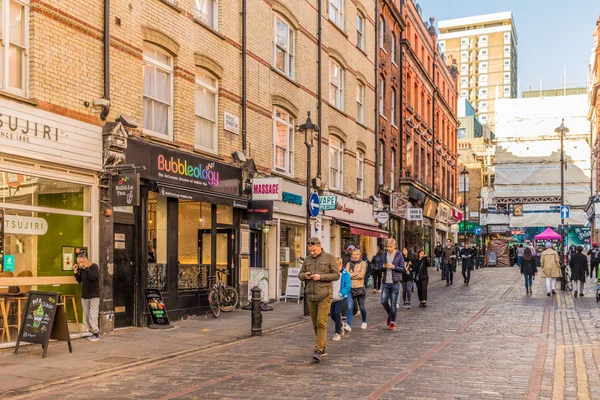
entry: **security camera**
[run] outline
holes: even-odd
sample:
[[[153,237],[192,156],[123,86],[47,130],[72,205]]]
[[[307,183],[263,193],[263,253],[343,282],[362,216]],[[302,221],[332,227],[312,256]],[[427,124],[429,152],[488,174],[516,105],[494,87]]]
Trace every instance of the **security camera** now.
[[[101,98],[99,99],[94,99],[93,104],[94,107],[109,107],[110,105],[110,100]]]

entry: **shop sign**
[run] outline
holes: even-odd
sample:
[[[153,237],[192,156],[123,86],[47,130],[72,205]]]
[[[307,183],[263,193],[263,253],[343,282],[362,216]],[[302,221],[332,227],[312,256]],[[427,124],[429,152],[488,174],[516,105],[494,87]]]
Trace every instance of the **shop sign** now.
[[[498,234],[510,237],[511,235],[511,229],[509,225],[488,225],[487,228],[487,233],[490,234]]]
[[[127,173],[114,176],[112,179],[112,202],[114,206],[139,206],[140,193],[139,186],[139,173]]]
[[[273,219],[273,201],[265,200],[252,200],[248,203],[248,207],[246,211],[246,220],[249,222],[262,222],[269,221]]]
[[[102,170],[102,127],[82,122],[46,111],[32,108],[16,102],[0,99],[0,140],[3,152],[27,157],[33,159],[37,159],[89,169]]]
[[[437,215],[436,217],[437,221],[442,222],[440,223],[446,224],[448,223],[451,215],[451,208],[443,203],[439,203],[437,211]]]
[[[375,217],[378,223],[381,224],[386,224],[389,220],[389,213],[385,212],[379,212],[375,214]]]
[[[282,195],[282,199],[281,201],[292,204],[300,205],[301,207],[303,198],[302,196],[287,192],[283,192]]]
[[[427,197],[424,204],[423,211],[423,215],[428,218],[433,219],[436,217],[437,205],[438,203],[430,197]]]
[[[394,194],[393,199],[393,209],[392,213],[398,217],[406,219],[407,217],[407,211],[410,204],[407,200],[402,198],[400,194]]]
[[[459,211],[455,209],[452,209],[452,217],[460,221],[461,221],[463,216],[462,217],[462,212]]]
[[[3,271],[10,272],[14,272],[15,263],[15,259],[14,255],[5,255],[3,259]]]
[[[373,205],[365,202],[342,195],[337,195],[337,202],[335,210],[325,211],[325,215],[331,217],[362,224],[374,226],[376,223],[374,219]]]
[[[42,235],[46,234],[48,227],[47,221],[45,219],[38,217],[32,217],[12,215],[5,215],[4,232],[7,233],[17,234],[34,235]]]
[[[333,195],[329,195],[325,196],[319,196],[320,203],[321,207],[320,206],[321,210],[325,211],[336,210],[337,200],[337,196]]]
[[[239,117],[226,112],[224,112],[224,130],[233,133],[237,135],[239,135]]]
[[[421,221],[423,218],[423,210],[424,209],[420,208],[409,207],[407,211],[407,220],[412,221]]]
[[[281,200],[282,196],[281,178],[254,178],[252,182],[252,200]]]
[[[170,325],[166,307],[164,303],[161,291],[158,289],[152,288],[144,289],[145,298],[149,310],[153,325],[168,326]]]

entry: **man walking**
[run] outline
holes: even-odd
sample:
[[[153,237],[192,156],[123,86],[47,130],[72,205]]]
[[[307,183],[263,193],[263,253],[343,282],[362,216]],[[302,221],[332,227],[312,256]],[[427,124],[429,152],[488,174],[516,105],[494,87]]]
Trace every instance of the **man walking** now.
[[[73,266],[73,272],[78,283],[82,284],[82,303],[84,323],[87,329],[92,335],[88,337],[88,340],[93,341],[99,340],[100,333],[98,325],[99,301],[99,287],[98,283],[99,273],[99,268],[97,264],[91,262],[84,253],[79,253],[76,259],[77,264]]]
[[[471,272],[473,265],[473,263],[476,253],[475,249],[470,247],[467,245],[461,250],[462,266],[462,273],[464,280],[464,285],[469,286]]]
[[[298,278],[305,283],[307,300],[312,321],[316,337],[316,348],[312,358],[319,363],[326,354],[326,332],[328,313],[329,313],[333,294],[333,286],[332,282],[340,279],[340,274],[335,257],[333,255],[323,251],[319,238],[313,237],[308,240],[308,250],[310,255],[305,259],[299,274]]]
[[[397,304],[401,280],[402,282],[402,274],[409,272],[405,269],[403,256],[401,252],[397,250],[395,239],[391,238],[386,241],[386,252],[382,255],[379,270],[383,271],[383,278],[381,302],[388,315],[387,324],[390,330],[396,329],[396,322]]]
[[[589,251],[588,254],[590,257],[590,272],[589,276],[591,280],[596,280],[598,269],[600,262],[600,250],[596,242],[592,242],[592,247]]]
[[[437,244],[435,248],[434,249],[435,259],[435,263],[436,271],[439,271],[442,258],[443,248],[440,242],[437,242]]]
[[[456,250],[449,238],[446,242],[446,246],[443,250],[442,257],[442,261],[444,268],[446,282],[446,286],[452,285],[453,277],[453,270],[456,257]]]

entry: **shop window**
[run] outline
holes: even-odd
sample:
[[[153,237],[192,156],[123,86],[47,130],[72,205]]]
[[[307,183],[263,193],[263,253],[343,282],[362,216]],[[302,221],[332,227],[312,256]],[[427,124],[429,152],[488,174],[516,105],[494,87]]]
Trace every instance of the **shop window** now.
[[[143,100],[144,104],[143,115],[143,128],[151,133],[172,138],[173,134],[172,112],[173,98],[173,59],[167,52],[156,46],[146,42],[143,49],[144,71],[144,79]]]
[[[275,108],[273,116],[274,153],[274,170],[290,175],[293,175],[294,171],[294,119],[290,114],[279,108]]]
[[[0,7],[2,14],[2,22],[0,30],[2,50],[0,58],[2,62],[0,85],[0,89],[23,96],[27,96],[27,89],[29,72],[27,55],[28,51],[29,33],[29,9],[27,2],[14,0],[0,2]]]
[[[295,33],[291,26],[279,16],[275,15],[274,18],[274,67],[287,76],[293,79],[294,77],[294,43]]]
[[[282,282],[281,287],[281,294],[285,296],[285,290],[287,283],[288,268],[301,268],[300,257],[302,257],[305,247],[306,240],[305,235],[306,230],[304,225],[295,224],[282,221],[280,225],[280,232],[279,239],[281,275]]]
[[[338,63],[333,60],[330,60],[330,94],[329,103],[340,110],[344,111],[343,99],[344,71]]]
[[[343,31],[344,27],[344,0],[329,0],[329,19]]]
[[[217,205],[217,222],[218,224],[229,225],[233,225],[233,208],[229,206],[221,205]]]
[[[195,146],[201,149],[216,153],[218,152],[218,79],[207,71],[197,67],[195,81],[196,85],[195,94]]]
[[[195,0],[196,15],[195,16],[199,21],[207,25],[215,30],[218,30],[218,4],[217,0]]]
[[[148,198],[147,227],[148,253],[147,257],[148,263],[148,280],[147,284],[149,288],[157,288],[162,290],[166,290],[167,243],[167,198],[154,192],[148,192]]]
[[[329,182],[329,186],[331,190],[336,190],[343,191],[343,161],[344,147],[342,142],[336,137],[330,136],[329,143],[329,150],[330,154],[329,159],[330,167]]]
[[[178,265],[179,269],[178,280],[178,290],[197,290],[207,287],[207,279],[210,266],[210,262],[206,263],[204,257],[201,264],[199,263],[198,242],[199,229],[205,226],[202,216],[201,202],[179,200],[178,209]],[[210,258],[210,250],[207,258]],[[203,253],[206,251],[203,246]]]
[[[357,178],[357,195],[360,197],[364,197],[364,180],[365,158],[365,153],[361,151],[357,151],[357,170],[356,174]]]

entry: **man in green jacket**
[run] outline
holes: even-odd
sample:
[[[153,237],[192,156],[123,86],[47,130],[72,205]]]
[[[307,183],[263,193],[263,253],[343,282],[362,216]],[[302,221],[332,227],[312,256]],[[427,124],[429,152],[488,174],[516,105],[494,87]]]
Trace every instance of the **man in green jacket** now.
[[[301,269],[298,278],[305,283],[307,300],[312,321],[316,337],[316,349],[313,355],[313,359],[318,362],[326,355],[326,330],[328,314],[332,300],[333,287],[332,282],[337,280],[341,276],[334,255],[324,252],[319,238],[313,237],[308,240],[308,247],[309,255],[304,261]]]

